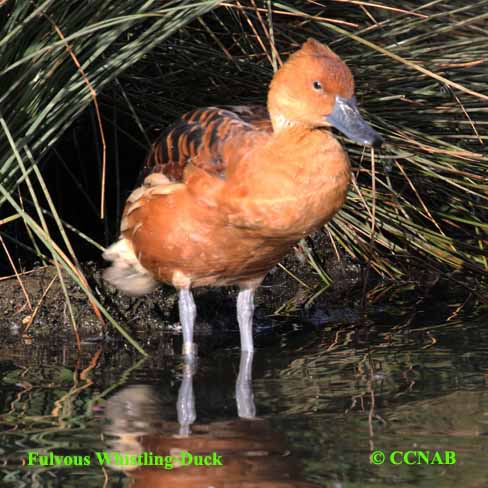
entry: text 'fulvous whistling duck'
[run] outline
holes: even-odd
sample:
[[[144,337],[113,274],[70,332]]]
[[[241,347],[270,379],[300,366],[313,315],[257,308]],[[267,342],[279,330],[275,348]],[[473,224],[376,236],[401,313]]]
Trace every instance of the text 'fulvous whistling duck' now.
[[[161,282],[171,284],[179,290],[179,312],[183,333],[183,353],[188,356],[196,353],[193,337],[196,308],[191,291],[192,287],[238,285],[237,312],[242,351],[253,351],[252,327],[255,291],[267,273],[301,239],[330,220],[344,203],[350,180],[350,166],[348,156],[330,130],[333,126],[358,144],[378,145],[382,139],[361,117],[355,101],[353,76],[344,62],[330,48],[310,38],[275,74],[269,88],[267,106],[209,107],[192,111],[184,115],[154,143],[145,163],[145,180],[128,198],[122,217],[120,239],[105,251],[104,258],[113,262],[104,275],[106,280],[127,294],[142,295],[152,291]]]

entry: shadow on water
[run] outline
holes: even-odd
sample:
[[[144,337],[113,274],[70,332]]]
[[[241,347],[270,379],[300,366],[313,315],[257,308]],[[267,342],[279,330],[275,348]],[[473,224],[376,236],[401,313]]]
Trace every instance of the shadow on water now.
[[[90,486],[259,487],[380,487],[401,486],[438,487],[487,487],[486,457],[488,452],[488,330],[482,317],[454,312],[460,303],[449,305],[432,301],[413,312],[400,301],[370,312],[365,319],[354,313],[326,314],[318,308],[311,312],[307,323],[283,324],[257,338],[258,348],[254,356],[240,355],[237,339],[226,344],[216,334],[205,337],[198,363],[184,363],[177,353],[179,346],[160,348],[144,361],[125,348],[112,345],[84,344],[80,355],[70,345],[34,344],[5,341],[1,349],[1,420],[2,484],[21,486]],[[387,461],[376,466],[370,459],[373,452],[384,451]],[[417,451],[423,451],[434,464],[405,464],[419,459]],[[97,455],[109,457],[112,464],[101,466]],[[132,465],[138,455],[145,456],[145,466]],[[415,451],[408,459],[394,451]],[[183,466],[190,461],[188,452],[193,456],[193,466]],[[163,466],[146,465],[158,459]],[[30,455],[33,465],[26,465]]]

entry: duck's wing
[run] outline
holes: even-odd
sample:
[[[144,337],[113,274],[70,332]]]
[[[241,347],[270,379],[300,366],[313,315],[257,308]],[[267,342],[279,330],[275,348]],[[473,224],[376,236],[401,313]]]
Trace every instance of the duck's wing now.
[[[244,105],[242,106],[227,106],[223,108],[232,112],[242,119],[245,122],[251,124],[254,128],[270,133],[272,132],[272,127],[271,122],[268,111],[266,107],[261,105]]]
[[[183,182],[185,169],[190,163],[212,175],[225,178],[226,171],[232,159],[239,156],[242,150],[251,148],[254,140],[259,140],[258,135],[267,134],[272,132],[271,124],[267,110],[264,106],[247,106],[207,107],[188,112],[162,133],[152,145],[145,162],[143,171],[141,176],[144,178],[153,173],[161,173],[167,176],[172,182]]]

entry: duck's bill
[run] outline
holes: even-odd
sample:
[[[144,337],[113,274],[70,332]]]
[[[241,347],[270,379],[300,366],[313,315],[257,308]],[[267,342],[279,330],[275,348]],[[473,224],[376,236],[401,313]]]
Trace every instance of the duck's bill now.
[[[382,144],[383,140],[381,136],[364,120],[358,110],[356,101],[354,97],[347,99],[336,95],[336,101],[332,113],[326,117],[327,122],[344,134],[352,140],[360,144],[378,146]]]

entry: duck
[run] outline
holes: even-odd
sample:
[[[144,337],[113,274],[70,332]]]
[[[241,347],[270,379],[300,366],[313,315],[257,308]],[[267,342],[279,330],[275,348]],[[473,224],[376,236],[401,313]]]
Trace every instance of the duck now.
[[[204,286],[218,287],[238,285],[237,314],[242,351],[253,353],[253,321],[255,292],[269,271],[303,238],[327,223],[345,203],[351,176],[350,161],[345,150],[333,133],[333,127],[353,141],[363,145],[380,146],[383,138],[362,118],[357,105],[353,75],[344,61],[325,44],[310,38],[288,58],[272,78],[267,95],[267,106],[228,106],[199,108],[184,114],[153,143],[145,160],[139,183],[128,197],[122,214],[119,239],[105,250],[103,257],[112,264],[104,272],[104,279],[125,294],[139,296],[149,293],[162,282],[178,289],[178,307],[183,339],[183,356],[197,355],[197,347],[193,339],[197,310],[191,289]]]

